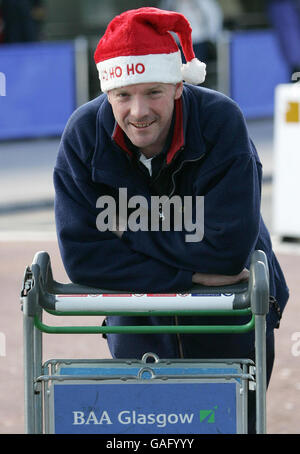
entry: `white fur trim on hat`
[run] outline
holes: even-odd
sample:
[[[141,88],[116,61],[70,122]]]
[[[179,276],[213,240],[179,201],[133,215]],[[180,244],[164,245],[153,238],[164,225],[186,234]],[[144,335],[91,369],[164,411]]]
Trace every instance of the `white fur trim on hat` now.
[[[177,83],[183,80],[181,70],[182,64],[180,51],[167,54],[152,54],[137,56],[121,56],[102,61],[97,64],[101,86],[101,91],[106,92],[112,89],[135,84],[155,82],[164,83]]]

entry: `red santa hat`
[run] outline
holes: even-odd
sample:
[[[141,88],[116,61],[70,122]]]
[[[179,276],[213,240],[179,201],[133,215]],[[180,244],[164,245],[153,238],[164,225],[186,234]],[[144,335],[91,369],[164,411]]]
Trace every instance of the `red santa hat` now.
[[[154,82],[167,83],[177,83],[183,80],[194,85],[204,82],[206,73],[206,65],[195,58],[192,42],[192,29],[186,18],[181,14],[150,7],[145,7],[139,9],[126,11],[112,20],[108,26],[104,35],[100,40],[95,51],[94,58],[98,71],[102,91],[106,92],[112,89],[133,84]],[[170,32],[175,32],[178,36],[187,64],[182,64],[181,55],[175,40]]]

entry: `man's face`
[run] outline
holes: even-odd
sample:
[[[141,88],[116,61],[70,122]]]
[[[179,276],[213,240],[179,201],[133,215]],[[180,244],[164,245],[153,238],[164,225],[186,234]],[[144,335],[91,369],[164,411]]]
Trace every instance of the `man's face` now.
[[[161,152],[165,143],[171,123],[174,107],[174,101],[181,96],[183,87],[181,82],[175,85],[171,84],[157,83],[144,83],[113,89],[108,92],[108,99],[111,105],[115,119],[132,143],[147,157],[151,157]]]

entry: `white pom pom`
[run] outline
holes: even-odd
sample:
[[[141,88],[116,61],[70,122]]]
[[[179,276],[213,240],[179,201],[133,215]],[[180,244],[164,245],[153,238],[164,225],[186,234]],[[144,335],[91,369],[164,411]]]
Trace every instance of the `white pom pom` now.
[[[203,83],[205,79],[206,75],[206,64],[202,62],[196,58],[193,59],[187,63],[182,65],[182,70],[181,68],[182,76],[183,80],[184,80],[188,83],[195,85],[197,85]]]

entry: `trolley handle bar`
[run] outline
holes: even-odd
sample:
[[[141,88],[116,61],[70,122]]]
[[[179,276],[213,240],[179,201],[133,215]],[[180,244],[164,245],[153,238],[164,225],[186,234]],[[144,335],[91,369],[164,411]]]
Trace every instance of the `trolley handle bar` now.
[[[195,286],[183,293],[155,294],[151,293],[139,294],[98,289],[74,284],[62,284],[53,280],[50,258],[47,252],[39,252],[35,255],[32,265],[26,268],[21,296],[23,304],[23,310],[29,315],[33,316],[37,313],[38,307],[48,310],[70,312],[78,311],[87,312],[102,312],[106,315],[123,312],[132,313],[146,312],[152,315],[162,312],[169,312],[176,315],[176,311],[180,312],[211,311],[232,311],[251,307],[252,313],[267,313],[269,297],[269,280],[267,260],[264,251],[255,251],[252,256],[248,283],[241,283],[236,285],[221,287],[213,287]]]

